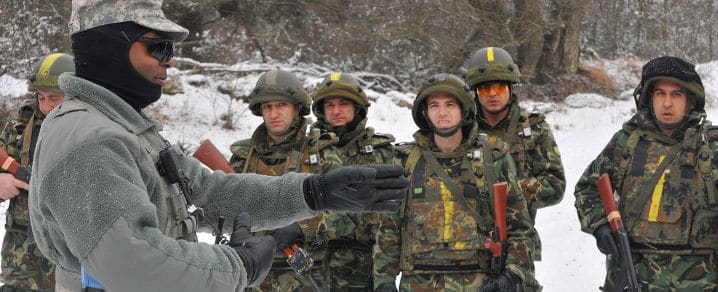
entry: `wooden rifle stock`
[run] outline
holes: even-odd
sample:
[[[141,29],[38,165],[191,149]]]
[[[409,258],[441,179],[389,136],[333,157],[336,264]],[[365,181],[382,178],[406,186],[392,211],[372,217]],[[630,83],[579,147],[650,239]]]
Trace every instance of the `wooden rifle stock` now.
[[[208,138],[202,142],[198,148],[192,155],[208,167],[213,170],[220,170],[226,173],[235,173],[234,169],[230,165],[226,158],[222,154]]]
[[[506,257],[507,233],[506,210],[508,186],[507,182],[494,183],[493,189],[494,230],[492,236],[485,241],[484,247],[488,249],[492,254],[491,270],[493,274],[501,274],[504,268]]]
[[[0,167],[14,176],[18,179],[28,184],[31,176],[31,172],[30,168],[25,166],[21,166],[14,158],[10,157],[8,153],[2,148],[0,146]]]
[[[605,173],[600,176],[597,182],[597,186],[613,236],[619,250],[619,255],[614,255],[620,257],[620,271],[621,275],[615,275],[613,291],[618,291],[641,292],[640,287],[638,284],[636,273],[633,263],[627,232],[624,226],[621,216],[614,199],[614,194],[609,175]]]

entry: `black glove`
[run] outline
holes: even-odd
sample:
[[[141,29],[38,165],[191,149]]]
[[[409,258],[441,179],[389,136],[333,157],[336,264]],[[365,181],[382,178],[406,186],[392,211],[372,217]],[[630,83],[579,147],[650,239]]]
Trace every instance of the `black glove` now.
[[[377,292],[396,292],[398,291],[394,283],[386,283],[379,286],[379,287],[374,290]]]
[[[235,218],[232,233],[229,242],[229,246],[233,248],[241,258],[247,273],[248,287],[253,287],[261,283],[268,273],[272,265],[274,251],[275,253],[276,242],[274,238],[270,236],[253,236],[250,231],[250,217],[248,213],[244,212]]]
[[[304,181],[304,193],[305,199],[310,208],[316,211],[330,210],[356,212],[360,211],[375,212],[398,212],[398,204],[394,202],[387,202],[387,200],[400,199],[405,195],[408,182],[403,175],[403,168],[394,165],[382,164],[380,165],[352,166],[339,167],[323,175],[310,175]]]
[[[611,230],[607,224],[601,226],[595,231],[594,236],[596,239],[596,243],[598,248],[600,252],[607,255],[618,263],[620,263],[619,255],[618,246]]]
[[[522,281],[519,277],[512,272],[508,270],[504,270],[504,272],[497,277],[486,282],[479,288],[479,292],[515,292],[522,291],[521,287]]]
[[[281,249],[289,245],[297,243],[300,244],[304,243],[304,234],[301,229],[298,223],[295,222],[285,227],[275,229],[267,232],[267,234],[273,237],[277,243],[277,249]]]

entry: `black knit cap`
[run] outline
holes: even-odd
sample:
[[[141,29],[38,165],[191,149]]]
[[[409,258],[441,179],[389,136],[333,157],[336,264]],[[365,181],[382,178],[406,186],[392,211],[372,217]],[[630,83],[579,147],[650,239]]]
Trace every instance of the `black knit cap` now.
[[[644,65],[642,69],[641,81],[635,93],[636,95],[641,94],[637,102],[637,107],[650,106],[650,95],[657,80],[670,80],[679,84],[689,90],[695,98],[695,110],[704,111],[705,99],[705,93],[701,78],[695,69],[694,65],[682,59],[675,57],[666,56],[653,59]]]
[[[152,30],[132,22],[121,22],[96,27],[76,33],[71,36],[73,53],[75,57],[76,76],[89,80],[106,88],[116,94],[138,111],[157,100],[161,95],[161,86],[151,82],[138,73],[131,64],[129,57],[129,51],[133,42],[143,35]]]

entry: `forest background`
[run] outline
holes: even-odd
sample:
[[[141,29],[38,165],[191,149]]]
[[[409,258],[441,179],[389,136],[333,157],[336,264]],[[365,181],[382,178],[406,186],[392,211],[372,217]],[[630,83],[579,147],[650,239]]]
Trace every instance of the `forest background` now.
[[[511,52],[521,70],[527,99],[558,101],[573,93],[590,92],[613,96],[628,88],[620,88],[603,72],[581,61],[594,58],[631,58],[648,59],[662,55],[674,55],[698,64],[718,59],[718,2],[711,0],[625,0],[599,1],[575,0],[298,0],[164,0],[163,8],[167,16],[190,30],[190,38],[177,45],[177,56],[203,62],[231,64],[247,61],[262,63],[279,62],[292,65],[309,64],[349,72],[372,72],[361,77],[379,91],[413,91],[426,77],[439,72],[461,74],[465,62],[472,51],[485,46],[501,47]],[[25,77],[39,57],[52,52],[71,52],[67,26],[71,11],[71,0],[0,0],[0,74]],[[180,69],[192,63],[177,62]]]

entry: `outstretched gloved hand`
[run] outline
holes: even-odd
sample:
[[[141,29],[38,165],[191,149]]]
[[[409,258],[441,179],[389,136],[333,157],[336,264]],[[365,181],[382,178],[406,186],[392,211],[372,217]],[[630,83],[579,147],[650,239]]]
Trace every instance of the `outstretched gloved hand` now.
[[[351,166],[341,167],[320,175],[316,174],[308,176],[304,181],[304,193],[307,203],[312,210],[321,211],[330,210],[356,212],[362,211],[371,212],[398,212],[398,203],[388,201],[403,198],[409,183],[403,176],[403,168],[394,165],[382,164],[379,165]]]
[[[304,242],[304,234],[301,229],[298,223],[295,222],[290,225],[272,230],[267,232],[267,234],[273,237],[277,243],[277,249],[281,249],[286,246],[291,245],[296,243],[300,244]]]
[[[248,287],[253,287],[261,283],[268,273],[272,265],[276,244],[275,239],[271,236],[252,236],[250,229],[251,223],[249,214],[244,212],[235,218],[232,233],[229,242],[229,246],[233,248],[238,254],[242,260],[247,273],[247,277]]]
[[[523,280],[509,270],[506,270],[497,277],[488,281],[479,288],[479,292],[515,292],[522,291],[521,286]]]
[[[594,236],[596,239],[597,246],[600,252],[607,255],[614,260],[620,262],[619,256],[618,245],[608,224],[604,224],[595,231]]]

